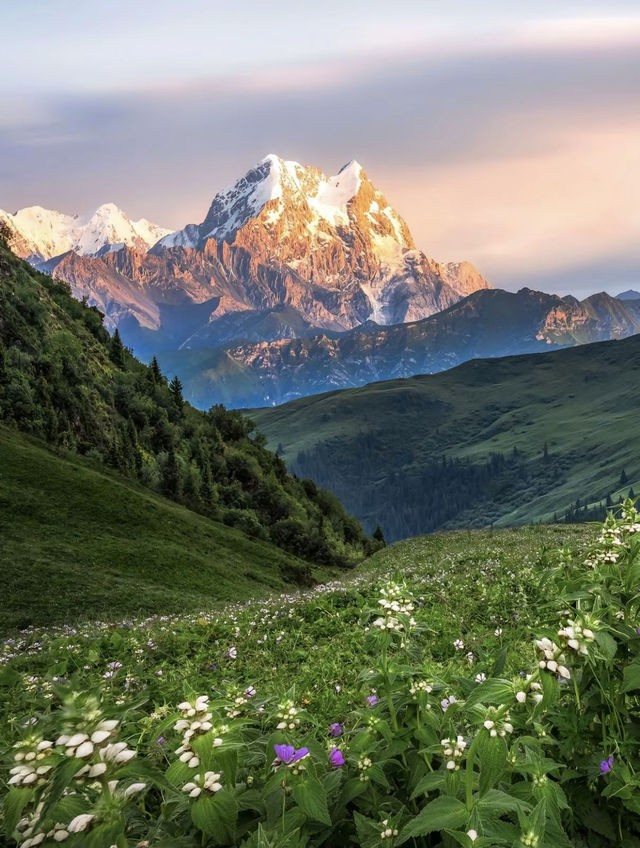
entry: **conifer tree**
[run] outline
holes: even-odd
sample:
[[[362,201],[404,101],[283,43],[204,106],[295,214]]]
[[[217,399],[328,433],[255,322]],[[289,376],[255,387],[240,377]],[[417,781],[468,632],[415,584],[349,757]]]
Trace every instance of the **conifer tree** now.
[[[109,355],[111,360],[119,369],[124,370],[125,368],[125,349],[120,336],[118,328],[116,328],[111,338],[109,348]]]
[[[181,468],[177,456],[173,447],[171,447],[162,469],[162,490],[164,494],[173,499],[180,499],[183,491],[183,484]]]
[[[168,386],[171,393],[172,399],[177,410],[180,415],[183,411],[184,403],[182,383],[177,375],[175,375]]]
[[[152,382],[156,385],[161,384],[163,377],[156,356],[154,355],[150,364],[150,373]]]
[[[384,546],[386,544],[383,533],[381,528],[378,524],[375,529],[372,537],[375,541],[380,543]]]

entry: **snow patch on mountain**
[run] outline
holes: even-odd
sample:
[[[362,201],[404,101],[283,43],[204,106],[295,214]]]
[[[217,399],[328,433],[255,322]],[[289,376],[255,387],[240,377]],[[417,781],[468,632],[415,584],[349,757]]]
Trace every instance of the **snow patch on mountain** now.
[[[321,179],[318,184],[317,193],[308,198],[308,203],[314,212],[333,226],[348,226],[348,202],[356,196],[361,184],[361,175],[362,169],[358,162],[354,160],[345,165],[336,176]]]

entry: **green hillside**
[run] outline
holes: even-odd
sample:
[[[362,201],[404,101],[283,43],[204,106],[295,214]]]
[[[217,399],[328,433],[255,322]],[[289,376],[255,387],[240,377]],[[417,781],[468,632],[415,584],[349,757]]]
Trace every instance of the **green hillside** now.
[[[6,633],[10,628],[108,618],[112,620],[158,613],[198,611],[220,601],[237,601],[311,581],[310,565],[263,541],[247,538],[243,533],[199,515],[116,474],[104,471],[86,459],[55,455],[46,445],[0,426],[0,524],[2,528],[0,586],[3,602],[0,608],[0,632]]]
[[[184,402],[180,380],[167,381],[154,358],[149,367],[135,358],[123,345],[117,332],[112,338],[103,326],[101,312],[74,299],[67,285],[39,273],[9,252],[0,232],[0,421],[71,453],[88,457],[99,467],[108,468],[204,516],[242,530],[247,536],[267,541],[314,564],[351,567],[373,549],[357,521],[346,513],[333,495],[319,490],[311,480],[300,480],[289,474],[281,459],[265,449],[263,437],[241,415],[218,404],[205,413]]]
[[[640,491],[640,335],[620,340],[541,354],[471,361],[445,373],[386,382],[301,399],[279,407],[257,410],[251,414],[273,447],[279,446],[290,468],[327,486],[371,529],[379,522],[389,539],[447,527],[521,524],[545,519],[600,517],[608,496],[615,501],[632,487]]]

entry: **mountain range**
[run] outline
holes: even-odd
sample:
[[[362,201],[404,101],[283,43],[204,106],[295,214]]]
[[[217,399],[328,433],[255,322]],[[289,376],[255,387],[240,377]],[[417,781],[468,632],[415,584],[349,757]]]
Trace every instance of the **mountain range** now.
[[[349,162],[334,176],[270,154],[215,197],[203,221],[173,232],[142,219],[135,222],[111,202],[83,218],[32,206],[12,214],[0,211],[13,251],[40,269],[69,284],[74,295],[101,309],[108,329],[118,328],[126,345],[147,361],[156,354],[167,371],[182,378],[187,399],[204,408],[221,401],[235,407],[271,405],[334,388],[361,386],[367,382],[441,371],[473,358],[535,352],[640,333],[640,295],[632,289],[615,298],[603,293],[581,300],[522,289],[516,293],[494,290],[469,262],[439,263],[418,249],[406,224],[356,161]]]
[[[523,288],[516,293],[493,289],[478,290],[450,307],[423,320],[384,327],[370,321],[347,333],[250,343],[217,350],[182,350],[162,355],[161,361],[168,372],[180,374],[187,395],[196,405],[205,408],[219,400],[234,406],[267,406],[338,388],[356,387],[377,381],[443,371],[470,359],[538,352],[603,340],[626,337],[640,332],[640,299],[618,299],[604,293],[593,295],[581,302],[570,296],[564,298]]]
[[[126,247],[146,250],[171,231],[143,219],[132,221],[113,203],[102,204],[91,216],[70,215],[38,206],[24,208],[12,214],[0,210],[0,220],[8,227],[12,249],[16,254],[37,266],[71,251],[82,256],[97,256]]]
[[[105,314],[107,327],[120,326],[126,342],[142,355],[169,349],[218,346],[235,340],[289,338],[325,331],[339,332],[352,329],[371,319],[384,325],[425,318],[489,283],[468,263],[439,263],[418,250],[405,222],[378,191],[357,162],[350,162],[331,178],[317,169],[269,155],[227,189],[216,195],[203,222],[171,233],[145,221],[132,222],[116,207],[108,203],[86,221],[36,207],[1,216],[10,229],[12,250],[52,275],[69,283],[75,296],[99,307]]]

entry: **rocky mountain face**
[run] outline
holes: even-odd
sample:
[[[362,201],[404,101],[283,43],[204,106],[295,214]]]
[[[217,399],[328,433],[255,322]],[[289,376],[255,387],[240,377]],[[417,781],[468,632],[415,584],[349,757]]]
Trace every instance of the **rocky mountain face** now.
[[[469,263],[440,264],[418,250],[405,222],[375,187],[357,162],[350,162],[336,176],[327,177],[321,171],[269,155],[227,189],[216,195],[203,222],[168,235],[164,230],[153,244],[128,236],[94,251],[98,240],[84,231],[71,239],[72,224],[62,215],[50,227],[38,217],[37,240],[32,227],[20,227],[29,209],[8,217],[15,231],[14,247],[20,255],[48,260],[47,270],[71,284],[74,293],[107,310],[107,325],[126,327],[125,341],[141,354],[174,346],[186,348],[209,347],[240,340],[290,338],[320,331],[345,332],[371,319],[380,325],[419,320],[448,307],[472,291],[489,285]],[[200,324],[183,320],[180,309],[208,304]]]
[[[623,302],[604,293],[592,296],[581,302],[572,297],[562,298],[524,288],[516,293],[494,290],[479,290],[445,310],[424,320],[385,327],[369,322],[354,330],[332,337],[322,334],[311,337],[231,346],[223,351],[185,350],[163,358],[164,366],[182,375],[187,395],[198,405],[207,407],[217,399],[236,406],[262,406],[282,403],[297,397],[384,380],[442,371],[471,359],[530,353],[591,342],[629,336],[640,332],[640,301]]]

